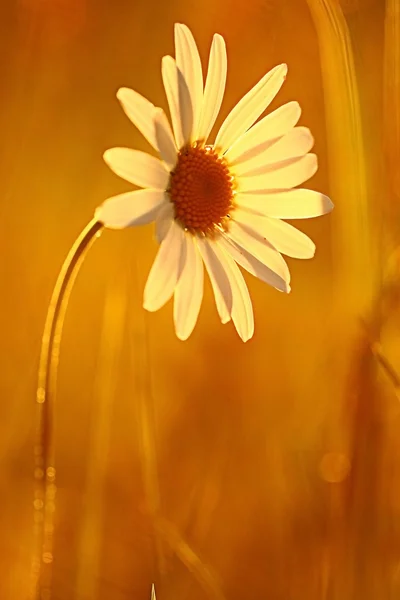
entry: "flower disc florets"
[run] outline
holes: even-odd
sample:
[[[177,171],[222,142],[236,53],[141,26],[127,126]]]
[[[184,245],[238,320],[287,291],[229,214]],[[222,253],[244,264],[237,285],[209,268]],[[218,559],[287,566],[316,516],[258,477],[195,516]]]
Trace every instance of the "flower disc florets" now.
[[[191,146],[186,146],[179,152],[176,167],[171,174],[170,183],[168,191],[175,210],[175,218],[188,230],[194,233],[210,234],[217,228],[223,228],[233,207],[234,187],[234,180],[224,159],[210,146],[195,145]]]

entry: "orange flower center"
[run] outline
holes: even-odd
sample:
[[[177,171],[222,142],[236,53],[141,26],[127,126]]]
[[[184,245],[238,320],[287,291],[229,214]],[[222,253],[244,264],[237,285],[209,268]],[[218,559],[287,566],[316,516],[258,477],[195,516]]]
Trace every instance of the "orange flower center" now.
[[[179,152],[177,164],[171,175],[169,189],[170,197],[175,209],[175,218],[180,221],[184,228],[194,233],[211,234],[216,228],[223,227],[225,222],[229,219],[229,212],[233,209],[234,181],[224,160],[210,147],[186,146]]]

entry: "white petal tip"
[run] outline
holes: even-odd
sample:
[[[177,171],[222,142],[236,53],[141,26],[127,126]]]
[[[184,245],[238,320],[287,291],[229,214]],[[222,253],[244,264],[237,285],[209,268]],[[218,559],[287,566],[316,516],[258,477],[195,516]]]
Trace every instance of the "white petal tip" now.
[[[334,206],[334,205],[330,198],[327,197],[325,203],[325,208],[324,206],[325,212],[325,214],[330,212],[333,210]]]
[[[129,89],[130,88],[122,87],[117,90],[116,97],[119,99],[125,95],[127,91],[129,94]]]
[[[116,97],[119,102],[123,105],[133,96],[131,95],[136,93],[131,89],[126,87],[122,87],[117,90]]]
[[[291,288],[289,284],[288,283],[286,287],[275,287],[276,290],[282,293],[287,294],[291,293]]]
[[[215,33],[213,36],[213,40],[218,40],[224,44],[225,46],[225,41],[224,37],[220,34],[219,33]]]
[[[179,340],[183,342],[187,340],[190,336],[190,334],[183,334],[176,332],[176,336]]]
[[[316,251],[316,247],[313,243],[313,246],[310,245],[309,247],[303,250],[302,254],[298,256],[294,256],[293,258],[297,258],[303,260],[309,260],[313,258],[314,258]]]
[[[107,149],[103,154],[103,159],[106,163],[108,166],[109,162],[111,153],[111,149]]]
[[[310,157],[310,162],[314,165],[315,173],[318,169],[318,157],[316,154],[312,153],[307,153],[309,154],[305,155]]]
[[[311,259],[315,256],[316,250],[316,245],[311,241],[313,240],[309,240],[310,243],[309,248],[309,254],[305,254],[305,258]]]
[[[244,343],[245,343],[252,339],[253,335],[254,335],[254,331],[249,334],[246,334],[248,335],[241,337],[243,336],[240,336],[243,342]]]
[[[162,65],[163,65],[172,61],[174,63],[175,63],[175,59],[170,55],[166,55],[162,57]]]
[[[144,299],[143,306],[143,307],[146,311],[151,312],[156,312],[158,309],[158,307],[155,307],[153,306],[145,300]]]
[[[293,109],[294,107],[297,110],[298,116],[297,122],[299,120],[302,113],[302,109],[300,103],[297,101],[291,101],[293,104]]]
[[[281,74],[285,77],[286,77],[288,70],[288,65],[285,63],[281,63],[283,64],[279,65],[279,70],[280,68]]]

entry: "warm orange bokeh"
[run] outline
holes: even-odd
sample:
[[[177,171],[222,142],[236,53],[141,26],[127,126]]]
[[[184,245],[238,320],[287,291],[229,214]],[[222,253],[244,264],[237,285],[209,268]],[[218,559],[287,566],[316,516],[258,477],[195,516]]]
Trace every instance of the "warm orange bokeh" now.
[[[226,94],[214,133],[232,106],[274,65],[287,61],[290,75],[270,109],[296,98],[304,109],[300,124],[311,127],[321,168],[308,185],[331,195],[336,207],[332,215],[296,224],[318,244],[313,261],[288,260],[292,274],[292,293],[287,296],[246,275],[254,303],[257,333],[245,346],[230,325],[220,325],[208,281],[198,325],[188,342],[180,342],[174,335],[171,303],[155,314],[145,313],[141,306],[144,283],[157,249],[150,226],[118,232],[106,231],[90,250],[71,297],[62,341],[55,430],[56,458],[54,537],[51,590],[53,600],[107,600],[148,599],[152,580],[157,583],[157,600],[218,598],[217,585],[228,600],[370,600],[396,598],[400,595],[400,407],[398,401],[400,358],[398,310],[400,263],[396,249],[400,243],[399,177],[400,7],[397,0],[341,0],[344,19],[337,0],[167,0],[5,0],[1,27],[2,136],[1,294],[0,525],[0,599],[29,600],[35,527],[40,529],[41,497],[34,498],[35,385],[42,331],[48,303],[57,273],[73,241],[105,198],[132,188],[106,168],[101,156],[107,147],[127,146],[149,151],[147,143],[127,120],[114,95],[120,86],[132,87],[166,110],[160,71],[161,56],[173,53],[173,23],[182,21],[192,28],[205,66],[214,31],[226,37],[229,70]],[[154,529],[153,512],[162,514]]]

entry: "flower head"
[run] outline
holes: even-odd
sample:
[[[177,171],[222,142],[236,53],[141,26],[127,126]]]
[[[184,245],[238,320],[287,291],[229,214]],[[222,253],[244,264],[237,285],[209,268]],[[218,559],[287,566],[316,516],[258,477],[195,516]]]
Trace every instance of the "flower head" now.
[[[311,218],[329,212],[333,206],[329,198],[319,192],[296,188],[317,171],[317,156],[309,152],[313,145],[313,137],[306,127],[296,127],[301,111],[298,102],[289,102],[256,122],[277,94],[286,77],[287,67],[284,63],[272,69],[244,96],[226,117],[213,144],[208,144],[208,137],[217,117],[224,93],[227,69],[225,41],[219,34],[214,35],[205,85],[199,54],[193,37],[186,25],[176,24],[175,29],[176,59],[166,55],[162,60],[162,76],[170,112],[172,129],[164,112],[133,90],[121,88],[117,95],[128,117],[160,155],[159,159],[143,152],[124,148],[113,148],[105,152],[103,159],[116,174],[142,189],[121,194],[107,200],[96,210],[96,217],[109,228],[119,228],[155,222],[159,249],[144,290],[144,308],[156,312],[174,295],[174,322],[177,336],[183,340],[189,337],[197,321],[203,295],[204,264],[211,282],[221,323],[232,320],[242,341],[250,340],[254,331],[253,309],[248,289],[238,265],[280,291],[290,292],[290,273],[282,254],[297,258],[311,258],[315,251],[314,243],[304,234],[281,219]]]

